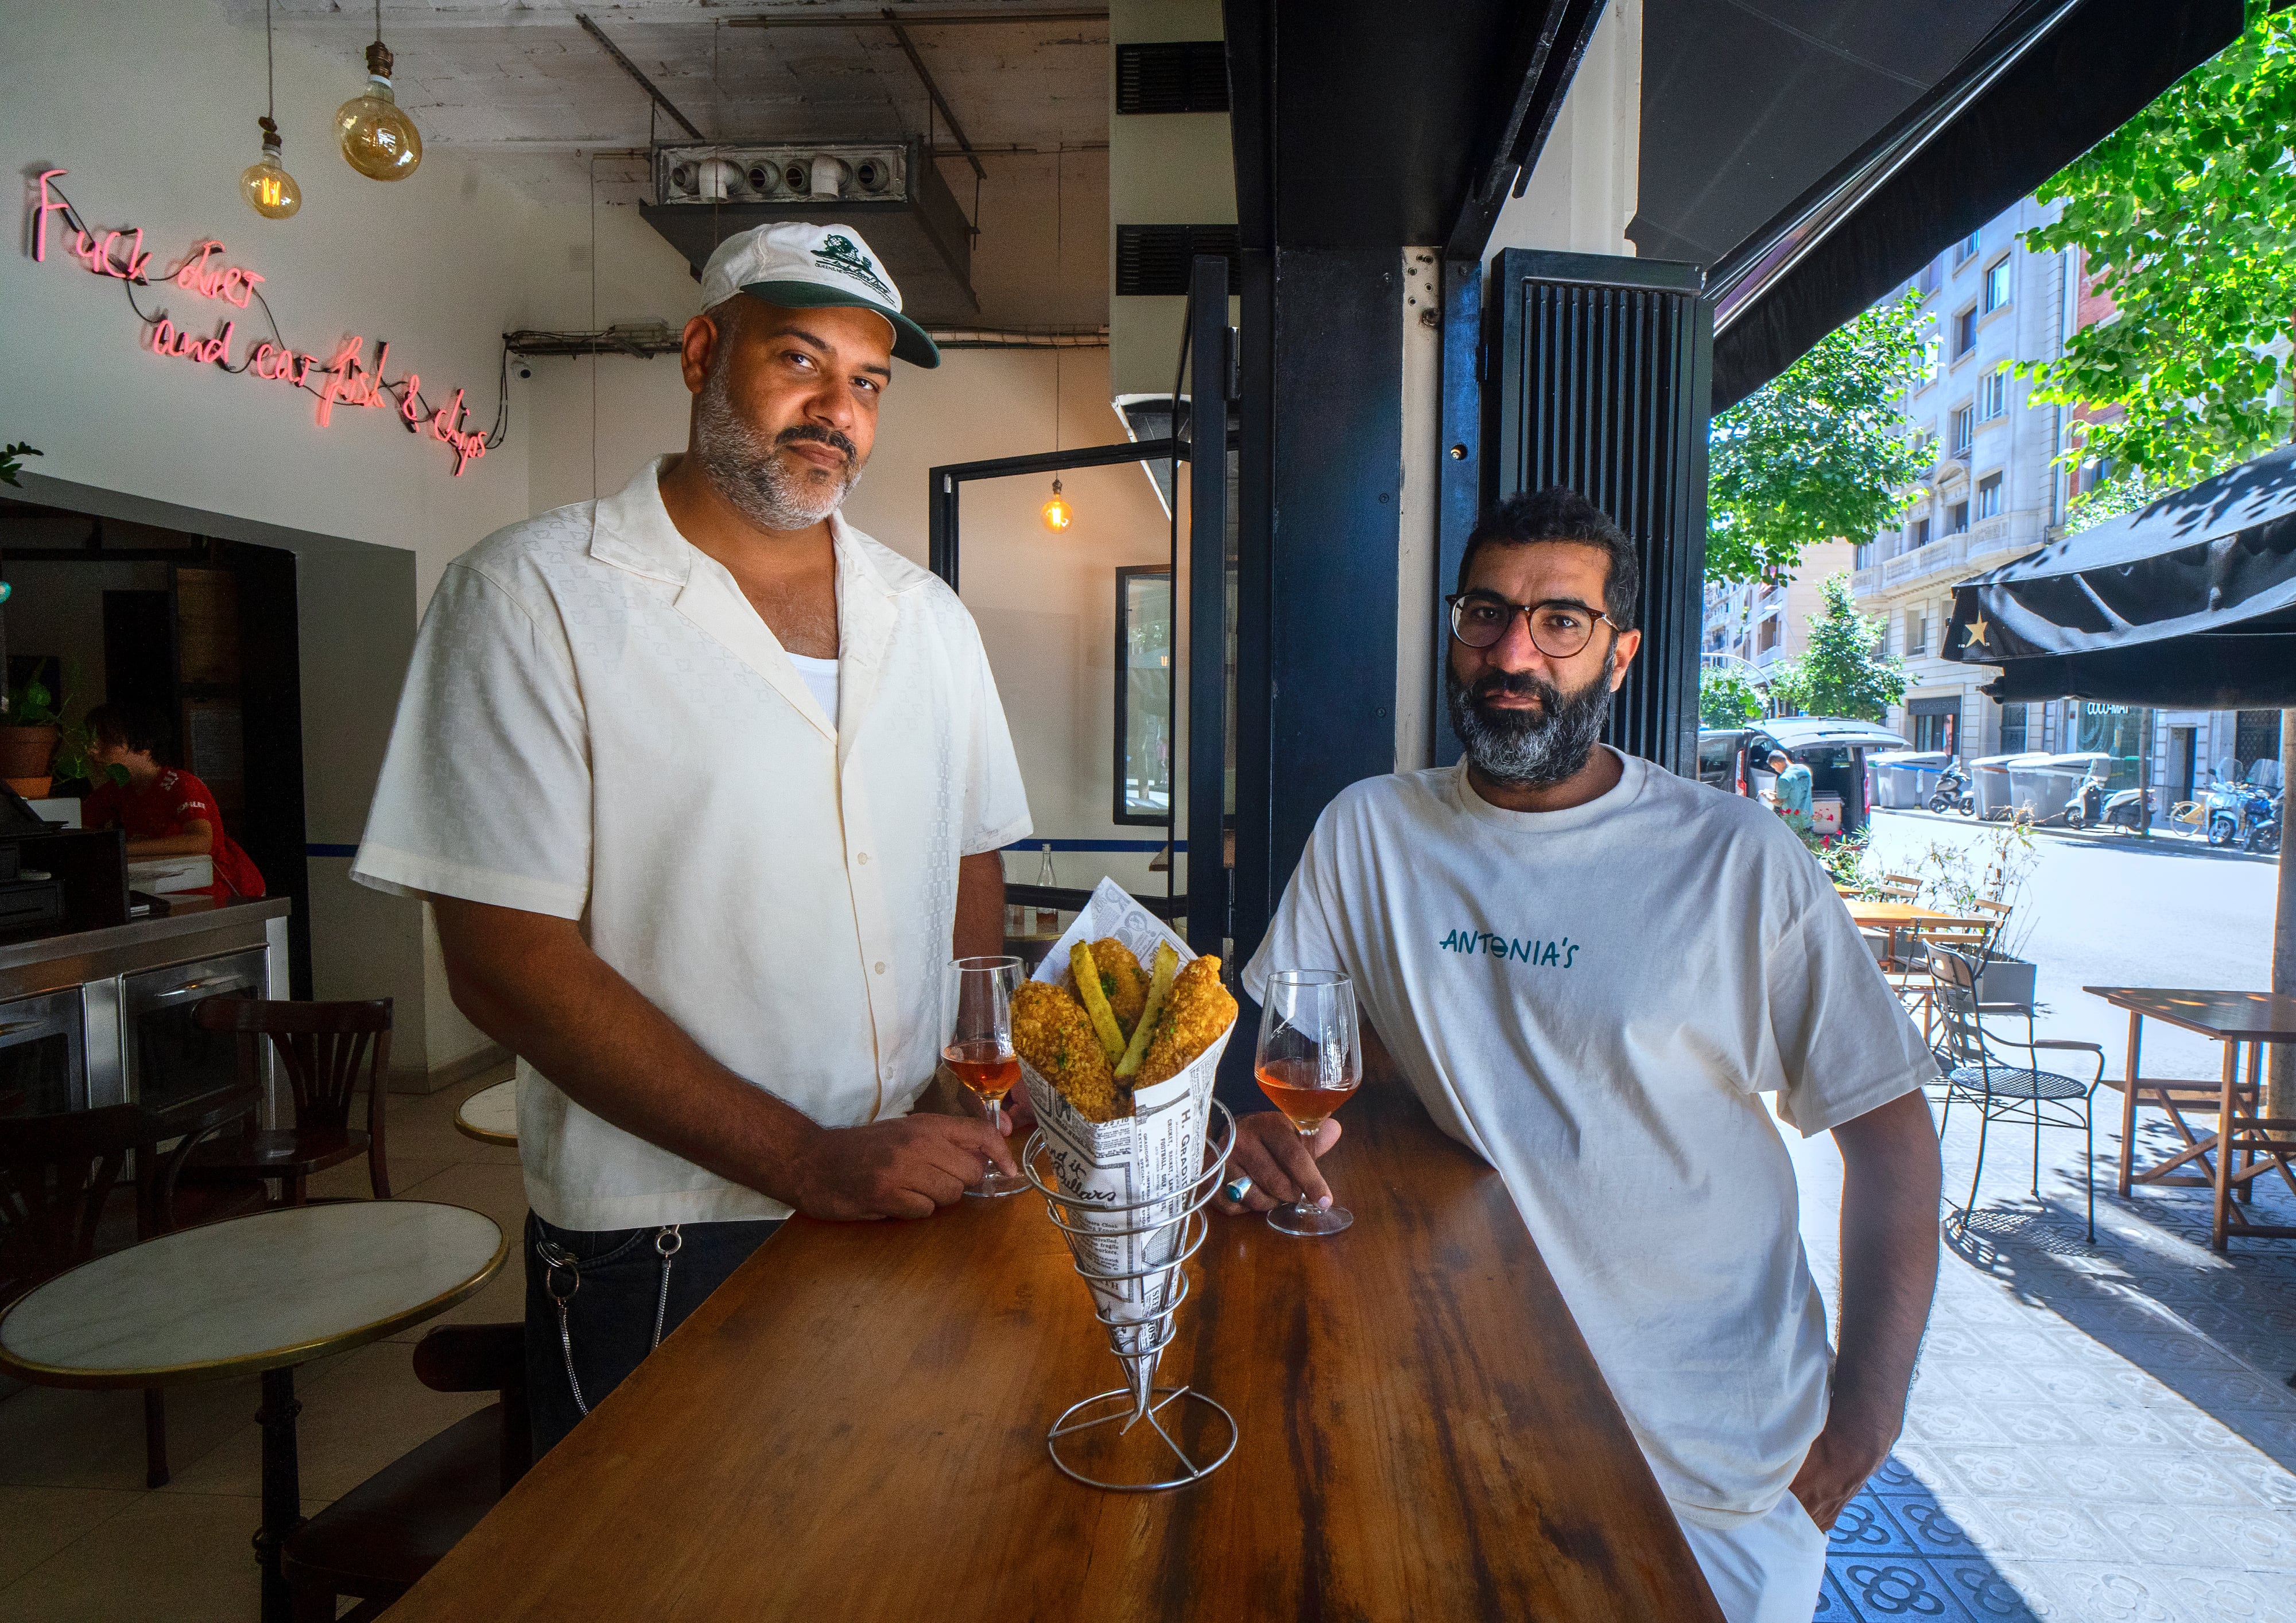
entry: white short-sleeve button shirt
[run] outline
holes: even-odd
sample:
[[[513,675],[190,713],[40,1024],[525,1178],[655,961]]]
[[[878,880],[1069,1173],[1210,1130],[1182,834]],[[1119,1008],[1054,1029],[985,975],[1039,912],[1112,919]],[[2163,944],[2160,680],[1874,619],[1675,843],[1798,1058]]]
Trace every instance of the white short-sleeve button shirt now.
[[[832,518],[840,647],[833,720],[726,570],[683,539],[660,502],[656,462],[612,498],[565,507],[498,531],[448,567],[425,616],[353,877],[385,891],[445,895],[581,921],[592,948],[720,1062],[826,1127],[851,1126],[905,1111],[931,1078],[939,1043],[939,978],[950,954],[959,859],[1022,838],[1031,827],[1010,735],[974,622],[943,582],[842,521]],[[606,1124],[520,1062],[519,1132],[529,1201],[547,1222],[585,1230],[787,1216],[788,1208]]]

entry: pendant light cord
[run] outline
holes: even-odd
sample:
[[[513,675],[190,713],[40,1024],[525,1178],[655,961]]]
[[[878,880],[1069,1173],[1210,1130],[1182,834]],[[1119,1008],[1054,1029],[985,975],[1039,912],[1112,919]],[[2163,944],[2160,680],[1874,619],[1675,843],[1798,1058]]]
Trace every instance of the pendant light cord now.
[[[266,118],[275,122],[275,75],[272,33],[273,0],[266,0]]]
[[[381,8],[381,0],[375,0],[374,7],[375,25],[375,43],[381,44],[380,12]]]
[[[1056,300],[1060,289],[1064,226],[1063,184],[1064,180],[1064,151],[1056,151],[1056,232],[1054,266],[1054,293]],[[1062,391],[1062,350],[1055,340],[1055,453],[1060,449]]]

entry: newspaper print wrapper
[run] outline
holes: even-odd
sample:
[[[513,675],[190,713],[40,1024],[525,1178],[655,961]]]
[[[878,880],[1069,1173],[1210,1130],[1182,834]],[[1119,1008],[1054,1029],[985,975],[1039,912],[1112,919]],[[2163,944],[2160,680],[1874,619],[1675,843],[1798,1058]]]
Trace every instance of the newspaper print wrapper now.
[[[1201,1176],[1209,1114],[1218,1065],[1234,1028],[1231,1028],[1178,1075],[1136,1092],[1133,1116],[1095,1124],[1075,1111],[1025,1059],[1021,1062],[1069,1223],[1084,1232],[1066,1235],[1080,1268],[1097,1275],[1136,1274],[1168,1264],[1184,1249],[1187,1225],[1180,1220]],[[1125,1366],[1137,1407],[1144,1408],[1153,1375],[1161,1316],[1169,1311],[1180,1287],[1179,1270],[1110,1282],[1086,1280],[1099,1310],[1109,1324],[1111,1349]],[[1058,986],[1067,972],[1073,946],[1113,936],[1149,967],[1158,947],[1169,945],[1183,965],[1196,956],[1184,941],[1111,880],[1103,878],[1074,922],[1044,958],[1033,979]]]

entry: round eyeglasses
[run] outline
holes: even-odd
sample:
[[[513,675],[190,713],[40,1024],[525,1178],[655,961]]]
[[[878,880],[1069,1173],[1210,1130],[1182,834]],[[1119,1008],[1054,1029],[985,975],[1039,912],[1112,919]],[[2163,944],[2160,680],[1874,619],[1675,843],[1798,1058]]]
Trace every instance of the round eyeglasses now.
[[[1447,596],[1452,636],[1471,648],[1488,649],[1501,641],[1516,614],[1525,615],[1533,643],[1546,657],[1560,660],[1575,657],[1587,646],[1597,623],[1611,623],[1609,617],[1572,600],[1554,600],[1530,604],[1516,604],[1486,593],[1465,593]]]

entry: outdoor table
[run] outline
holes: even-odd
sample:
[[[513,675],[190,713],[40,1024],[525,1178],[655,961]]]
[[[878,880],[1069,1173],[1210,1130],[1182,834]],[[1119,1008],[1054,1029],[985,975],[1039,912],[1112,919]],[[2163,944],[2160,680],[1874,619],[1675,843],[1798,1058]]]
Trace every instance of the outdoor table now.
[[[385,1338],[446,1310],[475,1292],[501,1266],[508,1246],[498,1226],[483,1214],[438,1202],[363,1200],[278,1209],[167,1234],[85,1263],[33,1290],[0,1316],[0,1371],[34,1383],[84,1389],[147,1388],[260,1373],[262,1525],[256,1537],[264,1623],[291,1623],[293,1610],[281,1569],[281,1547],[301,1522],[293,1370],[296,1365]]]
[[[515,1078],[478,1091],[463,1101],[455,1111],[455,1126],[463,1135],[482,1143],[515,1147],[518,1143]]]
[[[1943,919],[1953,915],[1913,903],[1844,898],[1844,901],[1852,919],[1860,928],[1892,930],[1927,920]]]
[[[2124,1082],[2119,1189],[2127,1197],[2136,1183],[2210,1187],[2214,1191],[2211,1247],[2223,1251],[2230,1235],[2296,1237],[2296,1226],[2251,1224],[2232,1204],[2234,1193],[2249,1197],[2253,1178],[2276,1167],[2296,1192],[2289,1160],[2296,1154],[2296,1119],[2261,1117],[2263,1050],[2268,1044],[2296,1042],[2296,996],[2253,992],[2093,986],[2082,988],[2129,1012],[2129,1036]],[[2174,1079],[2142,1078],[2140,1064],[2142,1023],[2147,1018],[2161,1020],[2223,1044],[2220,1079],[2218,1087]],[[2165,1160],[2142,1169],[2134,1167],[2135,1114],[2140,1102],[2162,1109],[2184,1140],[2185,1148]],[[2197,1135],[2183,1119],[2185,1109],[2216,1111],[2217,1131]],[[2242,1045],[2248,1046],[2248,1081],[2240,1082]],[[2202,1176],[2176,1170],[2197,1160]]]
[[[919,1223],[832,1224],[793,1217],[528,1475],[389,1614],[393,1620],[791,1618],[1140,1623],[1192,1616],[1719,1620],[1710,1593],[1499,1176],[1437,1130],[1399,1080],[1363,1086],[1324,1168],[1356,1223],[1333,1239],[1295,1239],[1251,1217],[1214,1216],[1157,1381],[1194,1384],[1231,1411],[1239,1432],[1234,1454],[1200,1482],[1162,1493],[1104,1492],[1070,1480],[1047,1456],[1046,1430],[1066,1406],[1122,1379],[1069,1254],[1037,1195],[964,1201]]]

